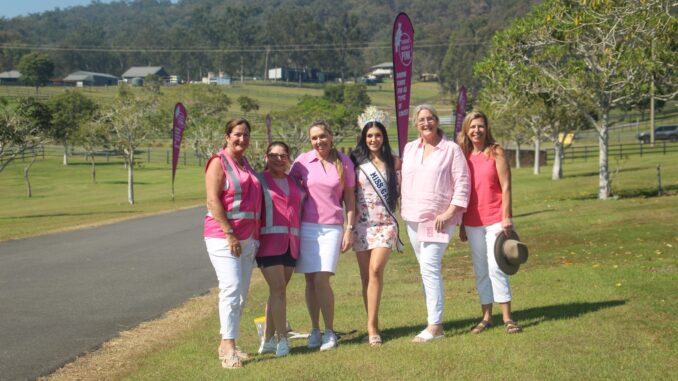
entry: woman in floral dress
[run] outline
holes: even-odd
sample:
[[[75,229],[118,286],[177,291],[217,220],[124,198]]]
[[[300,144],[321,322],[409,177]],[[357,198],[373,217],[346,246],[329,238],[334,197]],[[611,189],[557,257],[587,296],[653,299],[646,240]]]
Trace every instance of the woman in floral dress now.
[[[383,284],[384,269],[393,249],[399,247],[398,228],[395,213],[396,202],[399,196],[397,172],[400,168],[400,160],[392,155],[385,126],[387,119],[386,113],[370,106],[358,119],[362,130],[361,138],[351,155],[356,171],[356,225],[353,231],[354,238],[353,249],[356,253],[362,282],[362,293],[367,315],[368,343],[373,346],[380,346],[382,342],[379,330],[378,313]]]

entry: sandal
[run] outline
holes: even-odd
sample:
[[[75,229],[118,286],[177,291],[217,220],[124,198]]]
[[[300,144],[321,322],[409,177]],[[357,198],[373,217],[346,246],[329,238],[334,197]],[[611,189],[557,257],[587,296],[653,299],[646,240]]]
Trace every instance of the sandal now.
[[[504,322],[504,323],[506,330],[507,333],[510,334],[522,332],[522,327],[517,324],[513,321],[512,320],[508,320]]]
[[[242,351],[239,347],[235,346],[235,353],[238,358],[242,361],[244,361],[249,360],[251,356],[247,353]],[[220,347],[218,350],[218,354],[219,360],[224,360],[227,354]]]
[[[480,320],[482,321],[476,325],[476,326],[472,328],[471,332],[475,334],[478,334],[491,327],[492,327],[492,323],[488,321],[484,320]]]
[[[374,336],[369,336],[368,341],[371,347],[378,347],[382,345],[382,339],[380,335],[372,335]]]
[[[424,343],[444,338],[444,333],[443,333],[439,335],[434,335],[430,333],[427,329],[423,329],[420,333],[416,335],[412,342],[419,343]]]
[[[240,359],[237,355],[235,351],[234,351],[225,355],[221,363],[222,367],[226,369],[238,369],[243,367],[242,363]]]

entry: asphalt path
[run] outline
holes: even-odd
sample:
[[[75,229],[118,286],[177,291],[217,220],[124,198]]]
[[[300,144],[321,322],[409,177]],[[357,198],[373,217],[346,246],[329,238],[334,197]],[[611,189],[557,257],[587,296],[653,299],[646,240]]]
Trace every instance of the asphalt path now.
[[[185,210],[69,232],[0,243],[0,380],[18,380],[31,379],[51,373],[79,355],[95,349],[121,332],[158,317],[193,296],[203,294],[218,283],[205,250],[202,235],[203,207]]]

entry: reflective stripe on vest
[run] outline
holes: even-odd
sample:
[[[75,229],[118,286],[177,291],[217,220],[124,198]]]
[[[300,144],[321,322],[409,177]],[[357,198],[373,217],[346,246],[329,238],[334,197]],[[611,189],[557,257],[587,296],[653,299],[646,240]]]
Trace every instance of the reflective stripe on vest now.
[[[287,234],[291,232],[292,235],[299,236],[299,228],[289,228],[286,226],[273,226],[273,204],[270,189],[263,173],[257,175],[261,183],[264,197],[264,201],[266,213],[266,226],[260,227],[260,234]],[[296,181],[292,181],[299,192],[303,200],[303,193]],[[299,212],[301,216],[301,207]],[[291,195],[291,188],[290,193]]]
[[[234,188],[234,195],[233,206],[231,211],[226,211],[226,217],[230,219],[255,219],[259,219],[259,213],[249,212],[241,212],[240,207],[242,199],[242,190],[240,182],[236,174],[230,165],[224,154],[220,154],[221,159],[231,179],[231,182]]]

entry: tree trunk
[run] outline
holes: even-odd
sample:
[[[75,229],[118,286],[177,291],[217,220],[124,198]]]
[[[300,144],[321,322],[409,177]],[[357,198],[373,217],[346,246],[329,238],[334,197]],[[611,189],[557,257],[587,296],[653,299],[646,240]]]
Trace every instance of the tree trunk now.
[[[608,113],[604,111],[602,119],[602,124],[599,131],[599,184],[598,199],[605,200],[611,195],[611,189],[609,177],[608,164],[608,123],[607,125],[608,117]]]
[[[556,141],[554,145],[554,162],[552,170],[552,180],[558,180],[563,178],[562,162],[563,150],[563,145],[560,141]]]
[[[520,142],[516,141],[515,159],[516,161],[516,168],[521,168],[520,157]]]
[[[133,177],[134,157],[134,153],[132,150],[132,152],[128,154],[128,201],[130,205],[134,205],[134,184]]]
[[[95,161],[94,154],[92,154],[91,157],[91,171],[92,183],[95,184],[96,184],[96,174]]]
[[[63,165],[66,166],[68,165],[68,145],[67,141],[64,141],[63,144]]]
[[[33,157],[29,163],[24,169],[24,178],[27,188],[27,195],[30,199],[32,196],[32,189],[29,178],[29,171],[32,165],[33,165],[37,158],[37,156],[33,156]]]
[[[539,175],[540,173],[540,145],[541,141],[539,137],[535,137],[534,140],[534,145],[535,149],[534,156],[534,175]]]

